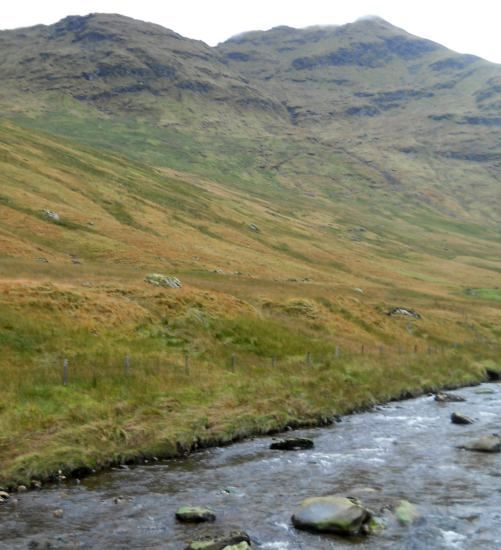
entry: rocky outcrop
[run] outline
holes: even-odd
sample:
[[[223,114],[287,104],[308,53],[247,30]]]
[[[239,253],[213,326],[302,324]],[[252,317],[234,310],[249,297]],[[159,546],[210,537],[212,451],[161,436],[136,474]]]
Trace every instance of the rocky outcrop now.
[[[144,281],[155,286],[158,286],[172,288],[181,288],[182,284],[180,280],[175,277],[163,275],[163,274],[154,273],[146,276]]]
[[[410,309],[402,307],[396,307],[387,312],[388,316],[400,316],[411,317],[417,319],[421,319],[421,315],[418,313]]]
[[[315,497],[306,499],[292,517],[292,521],[295,527],[299,529],[317,532],[330,533],[334,533],[342,535],[357,535],[369,533],[372,516],[368,510],[364,508],[356,498],[333,495],[334,496]]]

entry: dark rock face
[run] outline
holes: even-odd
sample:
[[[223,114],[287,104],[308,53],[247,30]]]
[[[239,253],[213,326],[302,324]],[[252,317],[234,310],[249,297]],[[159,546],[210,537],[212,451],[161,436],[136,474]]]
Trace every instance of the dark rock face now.
[[[290,438],[279,440],[274,442],[270,445],[270,449],[277,450],[295,450],[310,449],[314,447],[314,443],[310,438]]]
[[[477,56],[465,54],[467,55],[459,55],[455,57],[449,57],[449,58],[440,60],[430,65],[430,67],[433,71],[456,70],[460,70],[464,69],[473,63],[480,60]]]

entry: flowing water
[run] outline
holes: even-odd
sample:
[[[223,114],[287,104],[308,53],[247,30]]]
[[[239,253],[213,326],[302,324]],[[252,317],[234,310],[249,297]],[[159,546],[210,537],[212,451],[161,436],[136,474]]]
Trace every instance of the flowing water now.
[[[501,549],[501,454],[485,454],[459,450],[456,446],[481,435],[500,431],[501,384],[486,384],[454,392],[466,397],[467,402],[441,404],[428,397],[383,406],[374,411],[347,417],[332,427],[299,431],[294,434],[313,438],[316,446],[313,450],[290,452],[269,450],[270,437],[258,438],[228,447],[207,450],[183,459],[167,461],[126,470],[121,469],[38,491],[19,494],[0,507],[0,549],[40,548],[63,549],[181,549],[199,533],[218,528],[239,528],[249,532],[255,548],[274,550],[370,549]],[[298,531],[291,526],[290,516],[304,497],[337,493],[350,494],[358,493],[363,503],[376,512],[402,498],[417,504],[422,518],[411,526],[401,526],[389,512],[381,512],[388,526],[380,534],[354,539],[316,535]],[[178,524],[174,518],[174,511],[183,504],[205,505],[217,512],[218,520],[209,527]],[[449,418],[453,410],[475,418],[475,424],[466,426],[452,425]],[[56,509],[64,510],[63,518],[53,517]]]

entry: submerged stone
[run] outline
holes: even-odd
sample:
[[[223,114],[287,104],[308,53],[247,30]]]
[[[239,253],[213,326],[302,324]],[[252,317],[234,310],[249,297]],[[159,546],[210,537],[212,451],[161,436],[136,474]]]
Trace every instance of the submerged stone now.
[[[221,534],[209,534],[202,536],[199,540],[193,541],[186,546],[186,550],[245,550],[251,547],[251,543],[249,535],[243,531],[233,531],[233,532]]]
[[[298,438],[288,438],[275,441],[270,445],[270,449],[279,450],[293,450],[310,449],[314,447],[314,443],[312,439],[296,437]]]
[[[411,503],[406,500],[401,500],[395,508],[394,512],[397,519],[400,524],[404,525],[408,525],[413,523],[420,518],[420,514],[417,509],[415,505]]]
[[[501,437],[495,434],[491,435],[487,435],[471,441],[459,447],[460,448],[472,451],[491,453],[501,452]]]
[[[342,535],[352,535],[367,534],[370,530],[370,525],[372,517],[369,511],[363,507],[357,499],[334,495],[333,496],[315,497],[306,499],[292,517],[292,522],[296,528],[310,531],[341,534]]]

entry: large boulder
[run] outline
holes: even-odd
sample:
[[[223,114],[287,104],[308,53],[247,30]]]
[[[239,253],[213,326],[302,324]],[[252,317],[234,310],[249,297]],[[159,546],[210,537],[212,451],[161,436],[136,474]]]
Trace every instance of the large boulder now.
[[[282,439],[275,441],[270,445],[270,449],[279,450],[293,450],[310,449],[314,447],[314,443],[312,439],[298,437],[296,438],[290,438]]]
[[[203,536],[199,539],[188,544],[185,550],[237,550],[245,550],[251,547],[251,543],[249,535],[242,531],[234,531],[229,533],[212,535],[210,534]]]
[[[501,452],[501,436],[495,434],[487,435],[471,441],[459,447],[460,448],[472,451],[491,453]]]
[[[316,497],[306,499],[292,517],[293,524],[296,528],[316,532],[334,533],[342,535],[356,535],[369,533],[372,517],[369,511],[363,507],[356,498],[333,495],[332,496]]]
[[[460,413],[454,412],[451,415],[451,422],[455,424],[464,425],[471,424],[475,421],[469,417]]]
[[[462,402],[466,401],[465,398],[459,395],[443,392],[439,392],[435,394],[435,401],[440,402]]]
[[[148,274],[145,278],[145,282],[157,286],[172,288],[182,288],[182,283],[176,277],[155,273],[152,274]]]
[[[187,506],[183,506],[178,509],[175,514],[176,519],[181,522],[188,523],[193,523],[212,522],[216,520],[216,515],[212,510],[205,508],[201,507]]]

